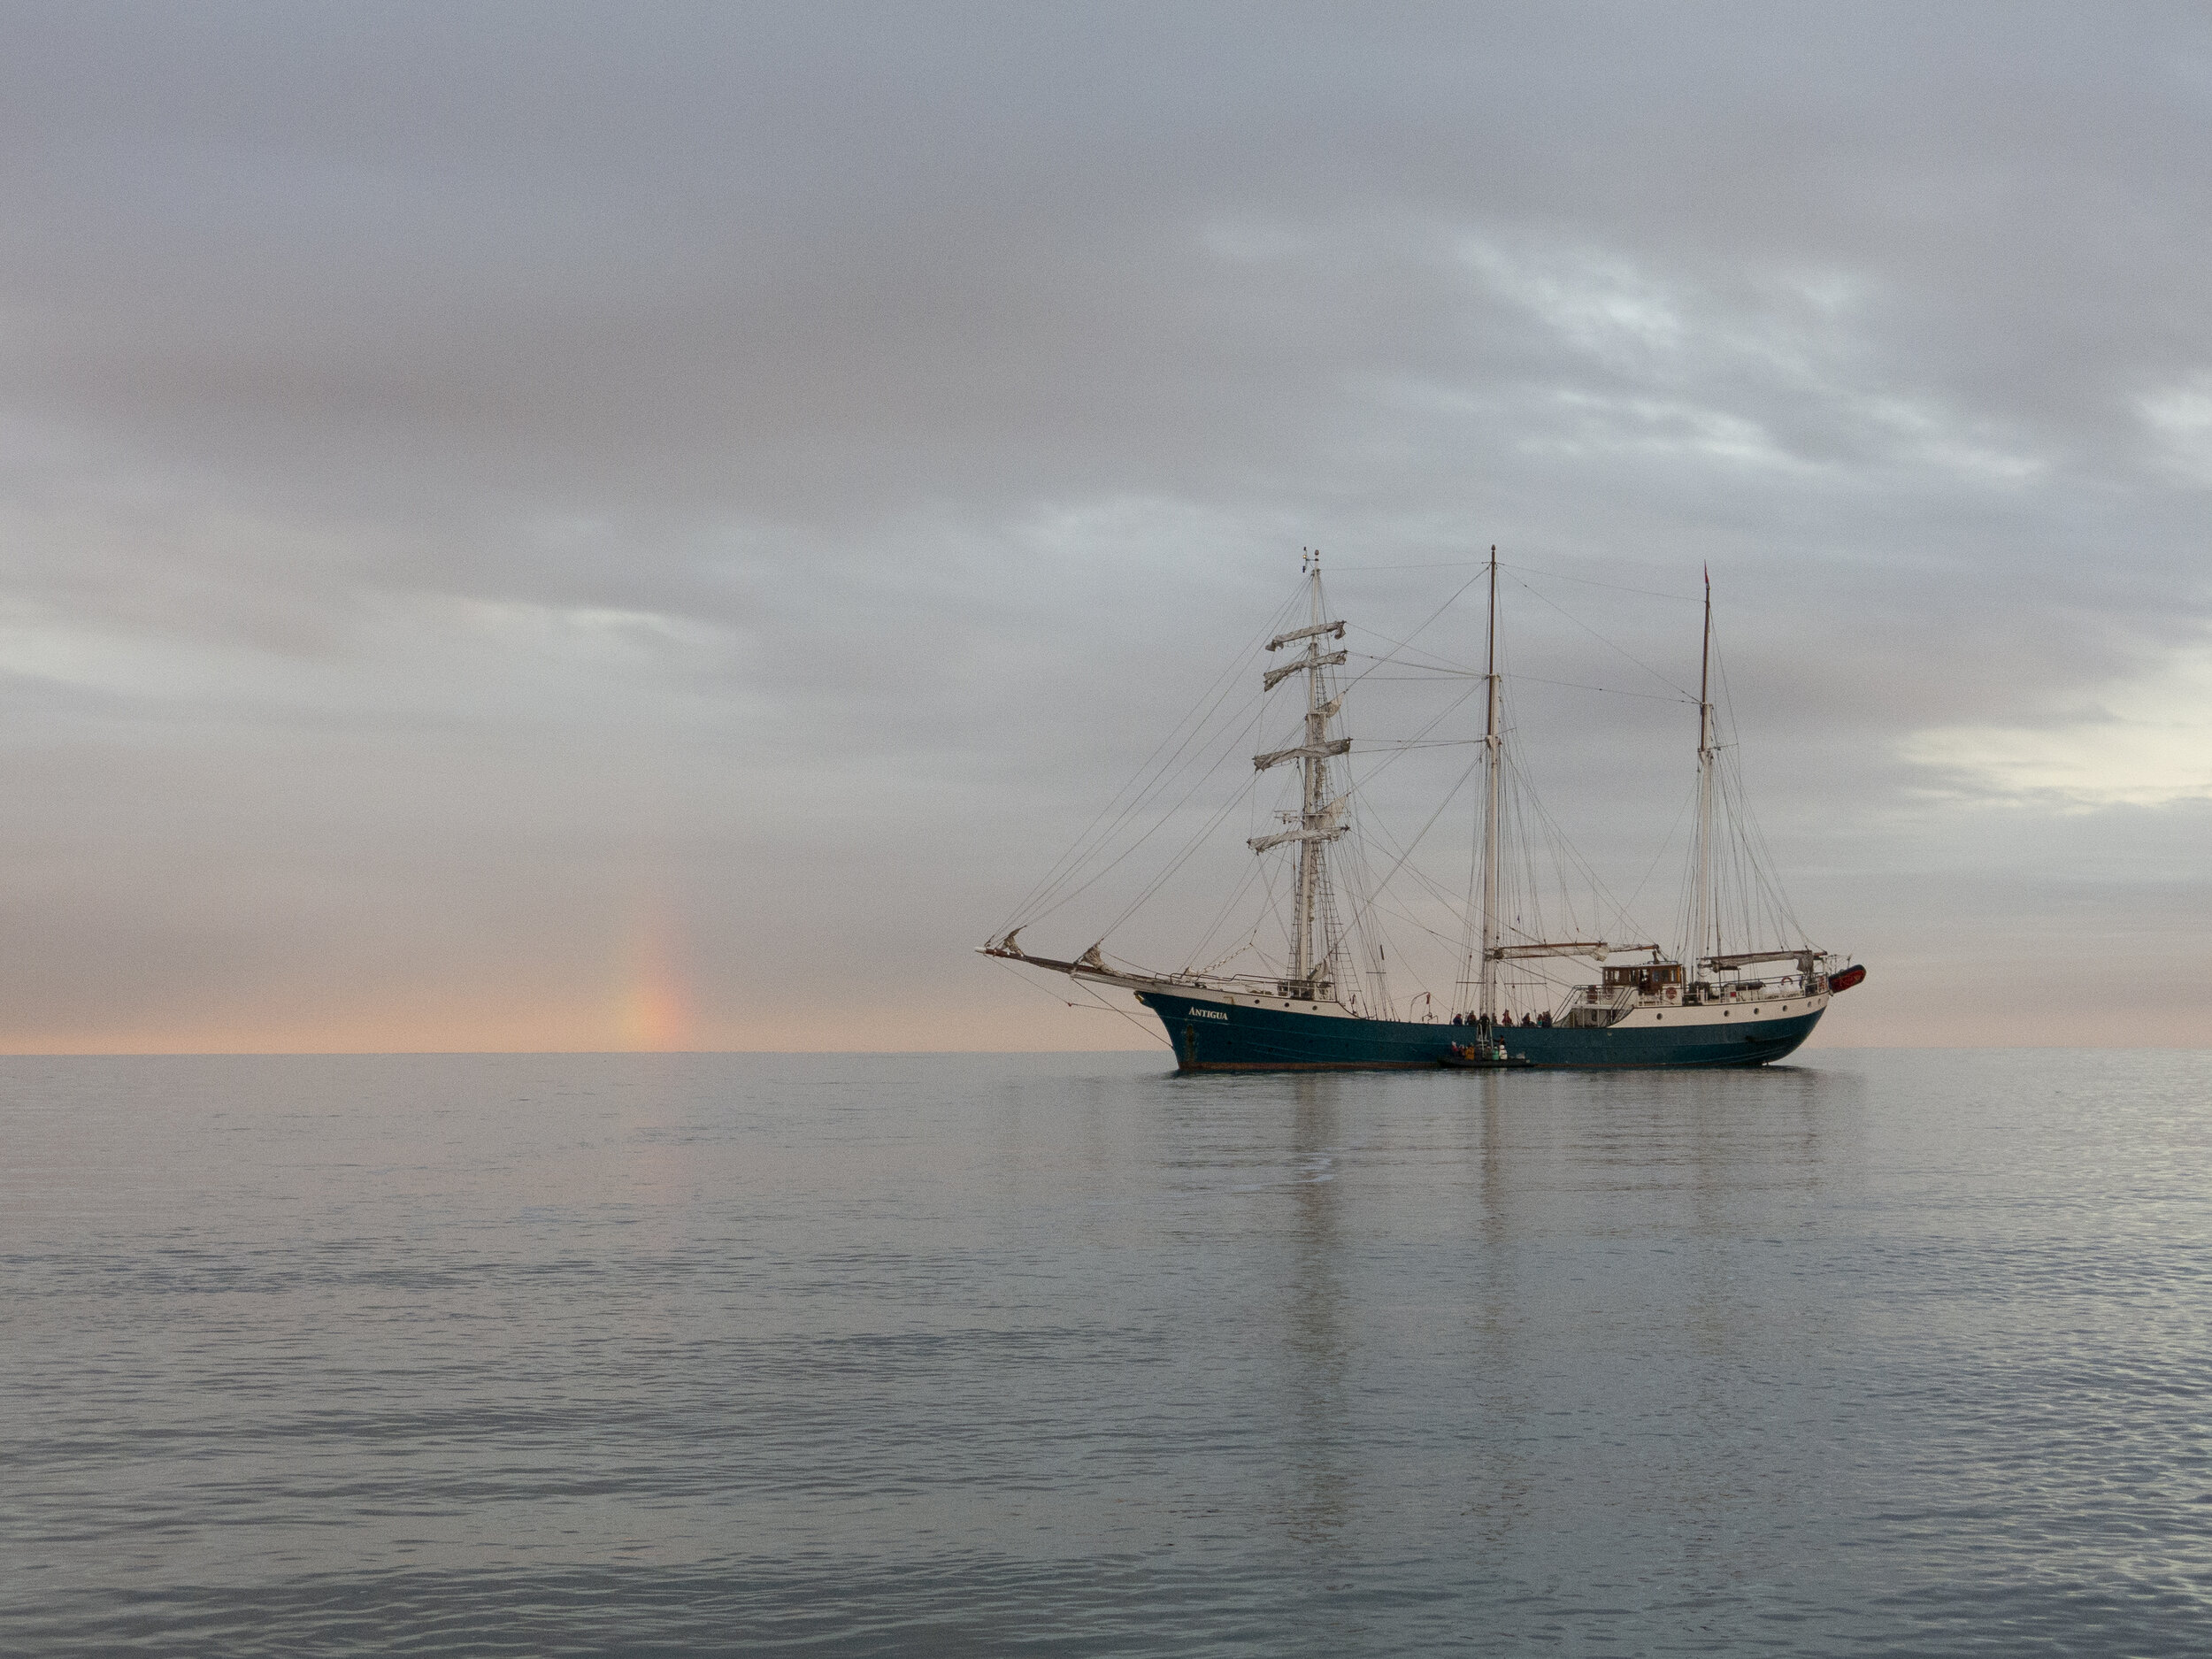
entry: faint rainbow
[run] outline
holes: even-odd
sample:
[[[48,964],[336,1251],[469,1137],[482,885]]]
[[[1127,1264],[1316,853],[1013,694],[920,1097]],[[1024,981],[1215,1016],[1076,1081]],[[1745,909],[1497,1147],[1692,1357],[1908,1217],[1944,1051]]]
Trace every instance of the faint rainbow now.
[[[695,1001],[688,980],[682,924],[674,904],[658,894],[641,900],[629,919],[619,959],[617,1026],[623,1048],[633,1051],[664,1052],[687,1050],[695,1041]]]

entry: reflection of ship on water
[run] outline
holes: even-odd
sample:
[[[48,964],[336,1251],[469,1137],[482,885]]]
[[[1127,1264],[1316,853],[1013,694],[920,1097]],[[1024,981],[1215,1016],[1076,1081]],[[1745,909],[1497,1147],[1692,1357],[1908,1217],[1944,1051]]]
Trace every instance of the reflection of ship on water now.
[[[1452,1014],[1441,1021],[1427,992],[1420,1020],[1390,998],[1379,883],[1333,864],[1331,852],[1354,828],[1353,741],[1337,729],[1348,695],[1372,669],[1345,681],[1347,622],[1328,618],[1317,555],[1309,560],[1304,622],[1274,634],[1265,651],[1302,646],[1302,654],[1262,672],[1262,695],[1290,683],[1302,695],[1295,741],[1254,757],[1252,784],[1278,767],[1295,763],[1298,789],[1278,829],[1248,839],[1255,855],[1288,857],[1283,954],[1270,961],[1253,939],[1221,964],[1164,973],[1106,959],[1103,937],[1071,960],[1036,956],[1019,946],[1018,934],[1088,887],[1111,848],[1104,839],[1080,844],[983,952],[1064,975],[1081,986],[1127,988],[1163,1022],[1180,1067],[1189,1071],[1434,1066],[1440,1063],[1553,1067],[1706,1068],[1763,1064],[1786,1056],[1809,1036],[1835,995],[1865,976],[1808,941],[1776,884],[1751,825],[1712,694],[1712,607],[1708,580],[1699,685],[1696,820],[1677,948],[1617,941],[1653,936],[1613,904],[1611,941],[1576,926],[1552,938],[1530,893],[1506,894],[1526,860],[1508,846],[1511,826],[1534,819],[1563,848],[1563,839],[1532,797],[1509,744],[1499,661],[1497,560],[1490,558],[1479,828]],[[1558,980],[1550,967],[1579,961],[1595,965],[1595,981]],[[1261,972],[1226,972],[1245,949],[1261,956]],[[1415,668],[1394,652],[1374,661]]]
[[[1293,1146],[1306,1172],[1291,1188],[1295,1210],[1287,1334],[1293,1369],[1285,1450],[1295,1463],[1299,1487],[1289,1511],[1292,1535],[1310,1540],[1326,1536],[1344,1525],[1353,1503],[1354,1477],[1348,1466],[1350,1339],[1345,1326],[1347,1265],[1339,1214],[1340,1197],[1334,1165],[1341,1146],[1333,1082],[1315,1079],[1296,1079],[1292,1119]]]

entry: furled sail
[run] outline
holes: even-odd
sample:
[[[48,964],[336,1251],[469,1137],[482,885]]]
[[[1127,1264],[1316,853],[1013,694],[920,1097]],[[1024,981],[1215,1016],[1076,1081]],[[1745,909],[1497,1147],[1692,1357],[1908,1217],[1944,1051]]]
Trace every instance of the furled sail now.
[[[1271,639],[1266,648],[1271,653],[1286,644],[1330,634],[1341,640],[1347,624],[1341,619],[1319,622],[1279,634]],[[1310,665],[1302,662],[1301,666]]]
[[[1344,821],[1350,801],[1349,792],[1338,796],[1325,808],[1313,823],[1306,826],[1251,840],[1248,843],[1256,853],[1264,852],[1275,847],[1290,843],[1335,840],[1345,833],[1348,826]]]
[[[1271,691],[1281,681],[1293,675],[1312,669],[1343,665],[1347,660],[1347,653],[1340,650],[1331,654],[1317,656],[1310,660],[1302,658],[1278,668],[1267,671],[1263,674],[1263,691]]]
[[[1351,746],[1351,739],[1342,738],[1317,743],[1306,744],[1254,757],[1255,771],[1264,771],[1288,760],[1324,759],[1348,753]]]

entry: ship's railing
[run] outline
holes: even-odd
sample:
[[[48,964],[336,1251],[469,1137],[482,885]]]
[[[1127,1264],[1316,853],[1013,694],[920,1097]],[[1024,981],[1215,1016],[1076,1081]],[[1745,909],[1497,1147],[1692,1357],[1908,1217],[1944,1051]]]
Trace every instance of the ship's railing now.
[[[1804,998],[1810,995],[1809,987],[1793,974],[1763,981],[1716,985],[1710,983],[1645,990],[1633,987],[1570,986],[1553,1015],[1555,1024],[1586,1027],[1610,1025],[1635,1007],[1669,1008],[1689,1004],[1729,1005]]]
[[[1686,1000],[1709,1004],[1754,1002],[1783,999],[1794,1000],[1810,995],[1809,988],[1793,975],[1769,980],[1738,983],[1702,984],[1689,987]]]

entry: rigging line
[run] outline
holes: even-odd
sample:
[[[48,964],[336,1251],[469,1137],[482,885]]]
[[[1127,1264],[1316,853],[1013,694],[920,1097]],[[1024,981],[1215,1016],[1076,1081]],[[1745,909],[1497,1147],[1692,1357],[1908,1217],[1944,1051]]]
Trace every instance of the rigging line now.
[[[1258,872],[1259,861],[1254,860],[1245,872],[1243,878],[1235,883],[1226,899],[1195,945],[1186,953],[1187,959],[1194,961],[1212,952],[1217,937],[1233,925],[1233,919]]]
[[[1065,855],[1045,883],[1027,898],[1015,915],[1025,926],[1048,916],[1088,888],[1151,837],[1177,809],[1172,805],[1109,862],[1101,866],[1097,863],[1190,769],[1206,760],[1206,748],[1186,758],[1187,742],[1174,757],[1174,763],[1147,782],[1099,832]],[[1221,768],[1227,759],[1226,752],[1216,754],[1197,778],[1201,784]],[[1209,740],[1208,748],[1219,740],[1218,733]],[[1236,733],[1230,731],[1232,753]]]
[[[1385,676],[1369,669],[1360,679],[1416,683],[1433,683],[1423,677],[1486,680],[1486,671],[1445,658],[1440,654],[1409,647],[1432,660],[1425,662],[1413,661],[1356,651],[1350,654],[1381,665],[1395,662],[1398,666],[1418,671],[1416,674],[1402,676]],[[1626,696],[1647,697],[1660,701],[1678,702],[1687,698],[1686,692],[1678,697],[1663,697],[1655,694],[1641,694],[1499,670],[1501,679],[1565,687]],[[1362,632],[1374,632],[1352,623],[1349,626]]]
[[[1256,859],[1252,867],[1258,874],[1264,903],[1256,914],[1253,926],[1242,943],[1206,968],[1199,971],[1199,978],[1210,976],[1247,951],[1257,952],[1259,934],[1275,907],[1276,902],[1267,872],[1266,861]],[[1209,933],[1209,941],[1220,926],[1219,922]],[[1245,888],[1239,889],[1240,898]]]
[[[1404,873],[1420,887],[1428,899],[1452,921],[1463,922],[1463,915],[1455,897],[1443,890],[1439,883],[1416,864]],[[1393,912],[1412,921],[1412,914],[1400,905],[1398,900],[1385,889],[1371,885],[1371,907],[1378,910],[1396,906]],[[1414,920],[1413,925],[1428,932],[1426,924]],[[1396,851],[1394,846],[1384,850]]]
[[[1140,1031],[1150,1040],[1168,1048],[1172,1051],[1172,1044],[1164,1031],[1139,1019],[1128,1011],[1105,1001],[1095,987],[1077,981],[1102,1010],[1117,1014]]]
[[[1479,680],[1486,678],[1479,670],[1435,664],[1401,662],[1397,665],[1419,672],[1397,675],[1385,675],[1370,671],[1359,676],[1359,683],[1434,683],[1437,679],[1460,678]],[[1694,700],[1683,695],[1640,693],[1576,682],[1562,681],[1540,676],[1517,673],[1500,675],[1503,679],[1604,694],[1694,705]],[[1396,660],[1364,653],[1352,653],[1381,664]]]
[[[1243,800],[1246,795],[1254,788],[1256,779],[1246,783],[1215,816],[1202,827],[1150,883],[1141,889],[1137,895],[1109,925],[1099,935],[1101,941],[1109,936],[1137,909],[1146,902],[1183,866],[1227,817]],[[1174,808],[1171,810],[1171,815],[1180,810],[1182,806],[1212,774],[1209,773],[1207,778],[1202,778]],[[1133,846],[1121,856],[1125,858],[1137,849]],[[1102,876],[1108,872],[1102,870],[1099,874]],[[1160,822],[1165,823],[1164,816]],[[1121,862],[1118,857],[1114,864]]]
[[[1010,961],[999,960],[995,964],[1013,977],[1018,982],[1069,1008],[1078,1008],[1078,1004],[1060,995],[1045,986],[1026,977],[1017,970]]]
[[[1395,662],[1403,666],[1441,672],[1445,671],[1479,678],[1483,677],[1483,671],[1454,661],[1440,653],[1408,644],[1399,644],[1392,652],[1379,656],[1366,652],[1356,653],[1379,665]],[[1363,634],[1371,634],[1386,643],[1394,643],[1390,637],[1363,625],[1348,621],[1348,630]],[[1411,652],[1413,656],[1431,659],[1425,664],[1400,655],[1403,652]]]
[[[1418,680],[1423,674],[1482,677],[1482,671],[1450,662],[1438,655],[1414,649],[1419,656],[1432,657],[1432,661],[1425,663],[1401,657],[1395,655],[1348,649],[1348,656],[1381,665],[1394,664],[1420,672],[1410,676],[1379,676],[1371,670],[1365,672],[1361,678],[1406,679]],[[1356,629],[1366,632],[1360,625],[1348,622],[1348,630]]]
[[[1445,889],[1440,881],[1417,864],[1414,864],[1406,872],[1449,913],[1463,920],[1470,912],[1463,910],[1456,895]],[[1382,843],[1386,853],[1398,854],[1401,850],[1395,840],[1379,822],[1363,825],[1362,834],[1371,833]]]
[[[1732,752],[1721,769],[1721,790],[1735,835],[1734,856],[1748,864],[1751,881],[1744,885],[1757,889],[1740,895],[1748,934],[1751,918],[1748,911],[1755,900],[1763,902],[1778,928],[1794,933],[1801,942],[1805,938],[1802,927],[1772,871],[1772,855],[1742,783],[1740,754]],[[1740,740],[1733,709],[1732,692],[1724,654],[1717,649],[1714,652],[1731,736]]]
[[[1560,681],[1531,675],[1517,674],[1506,677],[1530,682],[1624,696],[1694,705],[1695,700],[1686,695],[1667,696],[1657,694],[1638,693],[1571,682]]]
[[[1033,989],[1065,1007],[1081,1011],[1094,1011],[1061,995],[1046,986],[1026,977],[1010,962],[1000,960],[995,964],[1010,974],[1018,982]]]
[[[1773,856],[1762,824],[1752,810],[1747,795],[1742,789],[1740,751],[1731,755],[1725,770],[1740,801],[1740,818],[1747,833],[1745,837],[1763,886],[1787,926],[1805,942],[1809,942],[1788,896],[1771,871]],[[1717,651],[1731,734],[1740,740],[1733,709],[1732,687],[1727,673],[1725,655]]]
[[[1001,960],[997,964],[1023,984],[1075,1011],[1105,1011],[1116,1014],[1135,1025],[1148,1039],[1172,1048],[1162,1033],[1127,1012],[1099,999],[1093,988],[1086,985],[1082,987],[1087,995],[1090,995],[1095,1006],[1090,1007],[1062,997],[1044,986],[1028,979],[1018,971],[1011,963]]]
[[[1355,926],[1363,931],[1371,923],[1379,928],[1379,922],[1372,920],[1383,910],[1396,906],[1396,900],[1385,884],[1373,880],[1371,870],[1364,870],[1360,892],[1356,895],[1360,905],[1355,912]],[[1460,913],[1454,897],[1445,892],[1417,864],[1402,872],[1423,888],[1450,916],[1458,919]],[[1379,824],[1362,826],[1362,839],[1371,831],[1386,853],[1395,854],[1400,851],[1394,841]],[[1399,906],[1394,911],[1425,932],[1431,931]]]
[[[1522,767],[1517,766],[1517,810],[1525,820],[1532,815],[1565,916],[1563,926],[1556,930],[1542,916],[1543,886],[1537,873],[1537,852],[1533,837],[1526,853],[1532,896],[1531,910],[1540,917],[1539,939],[1553,936],[1555,930],[1572,939],[1588,932],[1610,931],[1603,918],[1609,905],[1617,910],[1595,872],[1551,813]],[[1591,926],[1586,929],[1575,885],[1577,876],[1587,886],[1592,904]]]
[[[1360,926],[1354,930],[1356,946],[1365,956],[1365,964],[1355,971],[1364,975],[1371,1004],[1388,1017],[1386,968],[1387,934],[1379,919],[1371,926]],[[1356,901],[1363,903],[1373,893],[1372,872],[1363,822],[1356,816],[1346,859],[1347,881]]]
[[[1568,575],[1538,566],[1525,566],[1500,561],[1499,568],[1538,575],[1543,578],[1694,604],[1702,603],[1699,597],[1659,590],[1646,589]],[[1455,560],[1428,563],[1362,565],[1334,564],[1332,567],[1335,572],[1487,568],[1488,560]],[[1655,570],[1671,568],[1650,562],[1632,561]]]
[[[1094,872],[1079,885],[1054,897],[1050,905],[1032,911],[1030,922],[1040,920],[1062,908],[1094,885],[1139,849],[1187,803],[1191,797],[1214,777],[1228,761],[1229,757],[1246,742],[1264,712],[1263,708],[1261,715],[1256,715],[1239,733],[1230,734],[1235,740],[1225,745],[1221,755],[1194,780],[1182,795],[1154,821],[1153,825],[1108,864]],[[1239,802],[1258,780],[1256,773],[1232,798],[1223,815]],[[1218,818],[1201,833],[1202,836],[1210,832],[1219,822]],[[1177,864],[1190,855],[1187,849]],[[1147,888],[1145,896],[1156,888]]]
[[[1471,686],[1461,696],[1431,719],[1409,742],[1420,742],[1427,733],[1462,705],[1472,698],[1479,686]],[[1364,790],[1379,775],[1400,758],[1405,751],[1402,749],[1394,751],[1370,772],[1359,787]],[[1454,902],[1417,864],[1412,871],[1417,879],[1430,886],[1432,892],[1449,906]],[[1367,826],[1394,851],[1398,850],[1395,838],[1378,821]],[[1463,774],[1460,783],[1464,784],[1465,779]],[[1410,848],[1405,851],[1409,856]]]
[[[1436,657],[1432,664],[1401,659],[1394,654],[1382,654],[1347,649],[1350,657],[1374,663],[1379,666],[1394,663],[1401,666],[1431,673],[1479,674],[1481,671],[1453,664],[1433,653],[1419,652],[1419,655]],[[1348,622],[1348,629],[1362,626]],[[1368,678],[1371,672],[1361,677]]]
[[[1078,887],[1060,897],[1051,906],[1051,910],[1045,910],[1035,914],[1035,920],[1042,920],[1045,916],[1048,916],[1076,896],[1094,885],[1103,876],[1114,867],[1129,856],[1145,843],[1155,836],[1166,821],[1182,810],[1192,795],[1199,793],[1199,787],[1203,787],[1228,762],[1228,758],[1238,747],[1230,742],[1230,746],[1226,746],[1210,768],[1206,768],[1206,772],[1199,775],[1199,779],[1193,783],[1176,803],[1148,830],[1134,842],[1128,846],[1110,865],[1106,865],[1106,870],[1102,870],[1083,883],[1082,887]],[[1255,789],[1255,786],[1259,782],[1259,774],[1255,774],[1237,794],[1233,795],[1219,814],[1215,814],[1215,818],[1184,848],[1184,851],[1175,856],[1175,860],[1149,885],[1140,892],[1134,901],[1114,920],[1112,925],[1106,930],[1106,933],[1113,933],[1113,929],[1126,922],[1135,910],[1151,898],[1175,875],[1175,872],[1182,867],[1193,858],[1193,854],[1196,854],[1200,845],[1203,845],[1203,841],[1217,828],[1238,803],[1246,799],[1246,795]],[[1256,701],[1261,704],[1261,710],[1243,729],[1243,737],[1248,737],[1258,728],[1262,719],[1265,719],[1265,695],[1262,695]],[[1253,704],[1248,702],[1242,708],[1239,708],[1239,712],[1243,712],[1243,708],[1250,708]],[[1458,708],[1458,703],[1454,703],[1454,708]],[[1432,729],[1436,722],[1432,720]],[[1464,697],[1459,701],[1464,703]],[[1389,765],[1386,760],[1384,765]],[[1437,719],[1442,719],[1441,716]],[[1127,813],[1123,817],[1128,817]],[[1101,938],[1104,938],[1103,933]]]
[[[1111,921],[1100,936],[1102,940],[1110,935],[1138,909],[1149,901],[1211,837],[1213,833],[1243,800],[1247,793],[1256,788],[1260,774],[1256,772],[1197,833],[1148,886],[1145,888]],[[1202,778],[1182,799],[1186,802],[1208,778]],[[1179,802],[1175,810],[1179,810],[1183,802]]]
[[[1210,952],[1215,938],[1229,923],[1232,915],[1263,868],[1263,861],[1255,858],[1246,870],[1244,877],[1233,887],[1229,897],[1196,945],[1187,953],[1189,959],[1194,960]]]
[[[1692,702],[1697,701],[1686,689],[1591,627],[1516,577],[1517,585],[1569,621],[1642,669]]]
[[[1380,882],[1371,886],[1368,896],[1355,911],[1349,927],[1355,930],[1362,928],[1375,902],[1391,881],[1394,879],[1436,818],[1457,795],[1474,769],[1471,767],[1447,794],[1434,813]],[[1402,749],[1392,752],[1378,765],[1368,772],[1363,779],[1353,780],[1347,766],[1348,782],[1357,790],[1369,788],[1376,779],[1409,751]],[[1437,714],[1417,734],[1417,741],[1470,699],[1479,687],[1473,685]],[[1453,902],[1416,865],[1413,875],[1447,904],[1448,910]],[[1394,849],[1394,841],[1379,824],[1369,825],[1363,817],[1360,828],[1363,835],[1371,828]],[[1473,764],[1480,766],[1480,757]]]
[[[1518,743],[1510,741],[1518,726],[1508,725],[1503,757],[1509,790],[1507,809],[1520,827],[1517,833],[1532,894],[1540,885],[1534,871],[1534,849],[1526,833],[1526,814],[1533,812],[1553,862],[1560,868],[1562,896],[1566,896],[1565,873],[1569,867],[1591,886],[1594,899],[1613,909],[1617,918],[1633,931],[1636,926],[1545,804],[1520,755]]]
[[[1417,916],[1403,907],[1385,900],[1379,895],[1373,903],[1376,910],[1393,915],[1417,931],[1426,934],[1441,943],[1455,948],[1457,941],[1425,924]]]
[[[1202,746],[1197,756],[1186,759],[1192,744],[1199,741],[1234,687],[1233,679],[1217,682],[1217,695],[1210,687],[1209,695],[1213,695],[1213,703],[1192,722],[1188,715],[1185,718],[1191,727],[1167,762],[1145,782],[1102,829],[1097,829],[1098,820],[1094,819],[1094,836],[1089,830],[1027,898],[1017,916],[1027,916],[1033,920],[1050,911],[1038,909],[1050,900],[1054,910],[1067,897],[1061,890],[1081,872],[1087,861],[1095,858],[1112,844],[1113,839],[1172,785],[1192,765],[1202,759],[1206,749]],[[1263,703],[1263,697],[1254,694],[1240,705],[1233,719]],[[1101,811],[1101,819],[1112,810],[1120,798],[1119,795]],[[1218,768],[1225,757],[1217,757],[1207,772]],[[1171,731],[1168,740],[1163,740],[1162,747],[1176,734]],[[1218,741],[1217,735],[1208,741]],[[1183,722],[1175,730],[1181,730]]]
[[[1471,671],[1428,667],[1419,664],[1404,664],[1400,665],[1426,672],[1395,675],[1368,673],[1361,675],[1359,683],[1410,683],[1434,684],[1439,678],[1482,678],[1479,674]]]
[[[1407,878],[1414,882],[1431,902],[1450,920],[1464,925],[1465,914],[1455,896],[1443,889],[1440,884],[1416,864],[1404,872]],[[1379,906],[1385,902],[1383,890],[1377,889],[1374,902]]]
[[[1448,611],[1462,595],[1483,579],[1479,572],[1450,595],[1441,604],[1401,641],[1392,641],[1389,636],[1371,628],[1361,627],[1362,633],[1370,633],[1393,644],[1394,651],[1411,649],[1411,641],[1416,639]]]
[[[1510,838],[1521,849],[1509,878],[1517,895],[1511,908],[1517,918],[1525,909],[1529,920],[1512,923],[1517,933],[1538,938],[1545,936],[1543,894],[1546,885],[1537,874],[1535,841],[1540,838],[1558,871],[1560,896],[1565,902],[1571,932],[1579,932],[1578,909],[1565,877],[1571,871],[1586,884],[1599,911],[1611,911],[1614,920],[1632,933],[1643,931],[1631,912],[1644,884],[1626,905],[1617,898],[1549,811],[1509,741],[1506,760],[1508,789],[1504,810],[1515,828]],[[1471,963],[1471,945],[1463,943],[1463,955]],[[1532,815],[1539,835],[1529,835],[1529,818]],[[1532,924],[1533,935],[1525,931]]]
[[[1486,568],[1487,560],[1454,560],[1425,563],[1381,564],[1354,564],[1334,563],[1331,565],[1332,572],[1470,568]]]
[[[1386,757],[1376,766],[1367,772],[1363,777],[1356,779],[1351,776],[1351,770],[1348,765],[1347,772],[1347,783],[1355,791],[1363,791],[1371,787],[1376,778],[1385,772],[1409,750],[1402,749],[1388,751]],[[1417,741],[1421,736],[1446,718],[1465,703],[1470,700],[1479,687],[1471,686],[1444,709],[1437,713],[1419,732],[1412,741]],[[1365,913],[1366,906],[1363,906],[1360,911],[1356,911],[1352,926],[1356,927],[1359,925],[1359,918]],[[1461,785],[1464,783],[1466,777],[1463,776],[1459,785],[1455,785],[1452,793],[1447,795],[1445,803],[1448,804]],[[1390,875],[1384,877],[1385,883],[1395,877],[1399,866],[1394,866]],[[1378,824],[1373,828],[1386,840],[1391,840]],[[1402,866],[1405,857],[1409,857],[1412,850],[1409,847],[1398,864]],[[1415,873],[1417,879],[1427,879],[1417,866]],[[1367,826],[1363,820],[1363,833]],[[1150,888],[1145,896],[1149,896]],[[1432,815],[1431,822],[1434,822]],[[1248,784],[1247,788],[1252,787]],[[1363,751],[1371,753],[1375,751]]]
[[[1550,812],[1517,759],[1513,765],[1513,776],[1553,845],[1555,856],[1563,856],[1590,884],[1594,896],[1612,908],[1616,919],[1632,933],[1642,931],[1627,906],[1622,904]]]
[[[1471,699],[1479,687],[1471,685],[1467,689],[1417,731],[1412,739],[1401,741],[1409,743],[1418,743],[1439,724]],[[1402,748],[1386,751],[1386,757],[1355,784],[1356,788],[1364,789],[1408,750]],[[1355,749],[1353,753],[1371,753],[1376,751]]]
[[[1388,882],[1393,879],[1446,808],[1481,764],[1479,759],[1466,770],[1409,844],[1404,854],[1386,875],[1378,889],[1386,888]],[[1354,926],[1357,925],[1367,909],[1371,907],[1371,902],[1354,917]]]
[[[1263,639],[1269,637],[1295,605],[1300,594],[1294,589],[1248,644],[1200,695],[1197,706],[1204,708],[1203,713],[1187,714],[1164,734],[1152,752],[1128,780],[1106,802],[1068,852],[1050,868],[1015,909],[1017,917],[1044,896],[1062,879],[1063,865],[1079,866],[1094,832],[1130,790],[1138,787],[1187,722],[1193,729],[1175,752],[1179,755],[1210,718]],[[1141,790],[1116,821],[1117,826],[1138,808],[1148,790]],[[1104,833],[1110,837],[1112,826]]]
[[[1732,754],[1722,772],[1723,792],[1738,833],[1740,857],[1748,866],[1749,886],[1755,887],[1755,894],[1747,890],[1741,902],[1748,908],[1755,899],[1779,933],[1792,933],[1802,944],[1810,941],[1774,871],[1775,862],[1762,826],[1752,809],[1736,757]]]
[[[1691,604],[1702,603],[1698,596],[1630,587],[1568,575],[1538,567],[1501,564],[1501,568],[1532,574],[1547,580],[1556,580],[1646,596],[1657,597]]]

